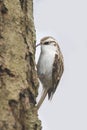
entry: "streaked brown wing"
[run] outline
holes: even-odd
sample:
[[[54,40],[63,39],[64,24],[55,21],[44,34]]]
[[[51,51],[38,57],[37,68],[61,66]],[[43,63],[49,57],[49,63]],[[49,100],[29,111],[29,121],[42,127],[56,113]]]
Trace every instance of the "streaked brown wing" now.
[[[63,59],[61,54],[59,58],[58,57],[57,53],[55,56],[55,60],[53,65],[52,78],[52,88],[49,89],[48,94],[48,98],[51,99],[56,90],[57,86],[58,85],[64,70]]]

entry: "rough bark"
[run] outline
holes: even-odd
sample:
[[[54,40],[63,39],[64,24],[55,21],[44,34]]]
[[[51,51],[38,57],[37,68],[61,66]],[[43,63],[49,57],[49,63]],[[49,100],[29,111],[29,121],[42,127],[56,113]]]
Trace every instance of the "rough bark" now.
[[[0,0],[0,130],[41,130],[41,124],[38,118],[37,111],[36,106],[35,108],[38,85],[37,75],[35,69],[35,31],[33,19],[33,0]]]

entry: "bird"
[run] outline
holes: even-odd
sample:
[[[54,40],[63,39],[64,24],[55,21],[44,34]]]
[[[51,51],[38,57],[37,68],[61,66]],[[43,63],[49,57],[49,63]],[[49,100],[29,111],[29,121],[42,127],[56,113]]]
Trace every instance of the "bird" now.
[[[56,40],[56,39],[51,36],[47,36],[43,37],[40,41],[40,43],[36,45],[36,47],[41,46],[41,50],[39,58],[37,64],[37,72],[39,79],[40,80],[43,87],[43,91],[40,99],[38,103],[37,104],[37,109],[39,109],[43,102],[46,96],[48,95],[48,100],[51,100],[54,94],[59,83],[63,73],[64,69],[64,61],[63,56],[57,41]]]

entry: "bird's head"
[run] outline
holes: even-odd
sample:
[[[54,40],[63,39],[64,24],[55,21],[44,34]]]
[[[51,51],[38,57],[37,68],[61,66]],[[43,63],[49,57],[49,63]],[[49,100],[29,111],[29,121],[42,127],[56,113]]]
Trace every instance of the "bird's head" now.
[[[45,46],[48,47],[46,46],[54,47],[58,45],[56,40],[52,37],[51,36],[47,36],[41,39],[39,44],[36,45],[36,47],[40,45],[41,45],[41,47]]]

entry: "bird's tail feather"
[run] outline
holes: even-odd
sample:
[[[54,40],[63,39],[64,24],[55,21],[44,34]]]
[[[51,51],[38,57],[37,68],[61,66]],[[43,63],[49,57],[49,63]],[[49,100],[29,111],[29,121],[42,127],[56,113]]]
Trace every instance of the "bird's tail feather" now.
[[[48,92],[48,89],[44,89],[43,92],[43,93],[37,105],[37,109],[39,109],[43,102]]]

